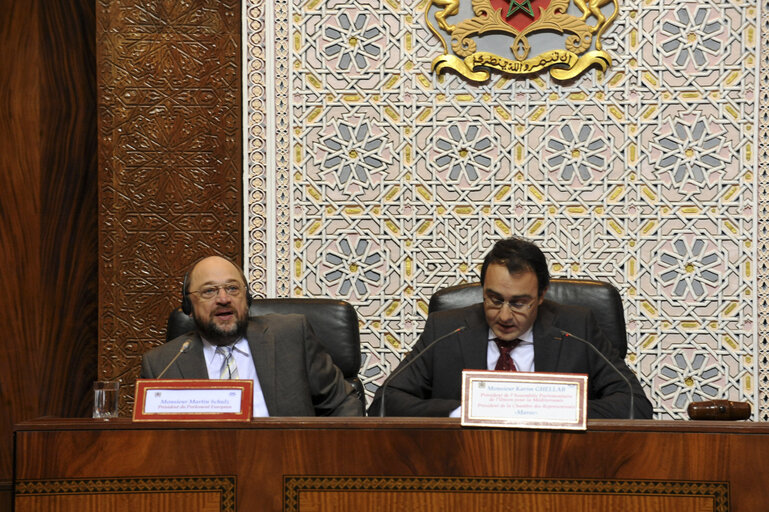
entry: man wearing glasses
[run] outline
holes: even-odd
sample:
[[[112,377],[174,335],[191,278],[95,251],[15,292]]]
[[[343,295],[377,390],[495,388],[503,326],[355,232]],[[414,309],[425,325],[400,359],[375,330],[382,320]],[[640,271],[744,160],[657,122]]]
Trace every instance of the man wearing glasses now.
[[[141,377],[180,379],[249,379],[254,381],[254,416],[311,416],[316,415],[359,416],[363,415],[363,406],[317,339],[303,315],[267,315],[250,318],[248,312],[250,300],[245,277],[240,268],[224,258],[214,256],[199,260],[184,279],[182,309],[194,319],[196,331],[179,337],[146,353],[142,358]]]
[[[652,408],[638,381],[602,333],[589,310],[555,303],[544,298],[550,280],[546,257],[535,244],[520,238],[511,238],[497,242],[485,258],[480,272],[484,302],[460,309],[435,312],[428,317],[423,333],[401,365],[406,364],[434,340],[458,329],[462,329],[436,344],[429,352],[399,373],[396,369],[386,387],[385,414],[395,416],[460,416],[461,374],[464,369],[478,369],[508,371],[582,373],[588,375],[588,418],[627,418],[629,398],[627,383],[593,351],[581,343],[562,340],[562,330],[588,340],[610,360],[630,381],[635,401],[634,418],[651,418]],[[369,410],[370,415],[380,414],[381,386]]]

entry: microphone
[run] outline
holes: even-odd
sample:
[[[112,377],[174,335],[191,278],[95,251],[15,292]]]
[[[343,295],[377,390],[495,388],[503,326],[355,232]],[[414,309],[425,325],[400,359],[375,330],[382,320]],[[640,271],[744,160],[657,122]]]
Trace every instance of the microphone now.
[[[466,329],[466,326],[462,326],[452,331],[437,338],[430,343],[420,352],[404,364],[400,366],[386,379],[381,388],[382,394],[381,393],[380,417],[385,417],[385,410],[386,388],[390,381],[429,351],[433,346],[449,337]]]
[[[175,361],[179,358],[181,354],[187,352],[192,342],[188,338],[182,345],[177,353],[168,364],[155,379],[160,379],[166,372]]]
[[[586,340],[568,332],[561,330],[561,333],[564,338],[571,338],[586,345],[602,358],[626,383],[629,391],[629,414],[628,419],[634,419],[634,398],[632,386],[627,377],[599,350],[591,343]]]

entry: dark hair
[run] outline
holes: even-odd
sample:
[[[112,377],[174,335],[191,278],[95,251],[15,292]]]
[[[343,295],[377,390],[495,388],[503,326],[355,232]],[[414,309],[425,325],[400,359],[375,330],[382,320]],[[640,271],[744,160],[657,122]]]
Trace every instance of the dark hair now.
[[[487,269],[490,264],[494,263],[504,264],[510,274],[514,274],[526,271],[534,272],[538,281],[538,293],[541,297],[549,284],[550,278],[546,257],[539,247],[526,239],[516,237],[512,237],[507,239],[499,240],[485,256],[481,270],[481,285],[483,286]]]

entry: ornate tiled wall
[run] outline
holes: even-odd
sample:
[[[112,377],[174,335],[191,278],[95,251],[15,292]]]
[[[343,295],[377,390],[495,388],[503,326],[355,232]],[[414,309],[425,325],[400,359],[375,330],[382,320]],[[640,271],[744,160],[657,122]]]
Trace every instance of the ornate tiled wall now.
[[[494,74],[487,83],[473,84],[453,74],[434,76],[430,64],[444,49],[425,23],[425,3],[380,0],[340,1],[252,0],[246,3],[247,216],[249,274],[255,294],[282,296],[328,296],[346,299],[358,308],[364,349],[362,380],[371,394],[414,342],[424,322],[428,297],[440,287],[478,279],[478,264],[494,240],[518,233],[543,246],[555,276],[596,278],[613,282],[624,295],[630,347],[628,360],[653,401],[657,418],[683,418],[688,402],[698,399],[725,398],[752,402],[756,419],[769,417],[766,351],[764,258],[766,169],[761,163],[767,122],[761,114],[765,106],[760,27],[761,11],[756,1],[625,1],[602,40],[614,63],[604,72],[593,68],[570,82],[560,82],[543,73],[519,79]]]

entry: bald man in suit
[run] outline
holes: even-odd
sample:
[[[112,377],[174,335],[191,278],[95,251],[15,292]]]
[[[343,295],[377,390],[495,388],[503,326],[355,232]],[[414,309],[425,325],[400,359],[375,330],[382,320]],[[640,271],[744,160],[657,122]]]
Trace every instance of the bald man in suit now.
[[[141,378],[156,378],[180,351],[187,340],[190,345],[167,370],[162,378],[175,379],[237,378],[254,380],[254,416],[362,416],[364,407],[318,340],[304,316],[271,314],[249,319],[247,284],[242,271],[229,260],[215,256],[199,260],[188,273],[184,286],[184,305],[195,321],[196,329],[146,353],[142,359]]]

